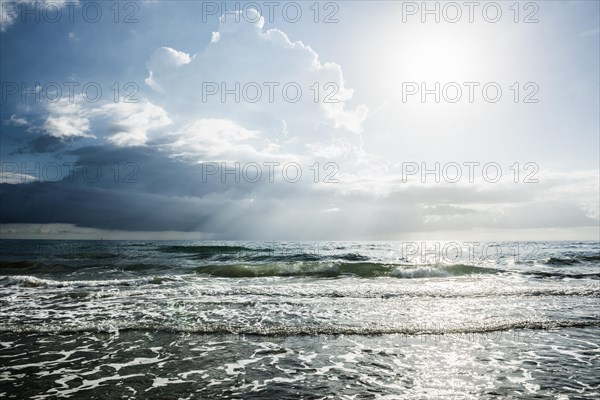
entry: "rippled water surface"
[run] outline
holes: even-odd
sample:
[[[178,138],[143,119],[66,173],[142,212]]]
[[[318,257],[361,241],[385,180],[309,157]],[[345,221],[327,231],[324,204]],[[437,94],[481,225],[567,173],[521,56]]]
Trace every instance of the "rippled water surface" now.
[[[45,241],[16,241],[0,240],[0,397],[11,398],[273,398],[570,398],[600,398],[600,253],[597,242],[486,243],[380,242],[289,242]]]

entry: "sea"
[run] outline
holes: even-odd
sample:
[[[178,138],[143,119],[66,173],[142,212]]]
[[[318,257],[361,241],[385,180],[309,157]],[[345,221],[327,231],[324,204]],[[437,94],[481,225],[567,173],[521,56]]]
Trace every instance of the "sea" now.
[[[529,242],[400,241],[262,242],[236,241],[147,241],[0,240],[0,398],[13,399],[514,399],[600,399],[600,242],[593,241]]]

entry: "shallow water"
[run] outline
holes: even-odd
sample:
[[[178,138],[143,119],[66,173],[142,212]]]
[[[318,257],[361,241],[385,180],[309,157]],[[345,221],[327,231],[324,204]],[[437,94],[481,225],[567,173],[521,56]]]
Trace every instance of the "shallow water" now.
[[[8,398],[98,397],[141,398],[502,398],[598,398],[600,394],[600,253],[597,242],[488,243],[382,242],[284,242],[24,241],[2,240],[1,244],[0,285],[0,391]]]

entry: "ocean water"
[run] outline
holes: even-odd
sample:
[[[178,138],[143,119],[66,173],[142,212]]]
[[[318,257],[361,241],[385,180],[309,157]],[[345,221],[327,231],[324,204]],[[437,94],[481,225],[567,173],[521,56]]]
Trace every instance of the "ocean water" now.
[[[163,241],[48,241],[0,240],[0,398],[37,399],[61,398],[252,399],[461,399],[498,398],[600,399],[600,248],[598,242],[522,242],[513,243],[421,242],[220,242]]]

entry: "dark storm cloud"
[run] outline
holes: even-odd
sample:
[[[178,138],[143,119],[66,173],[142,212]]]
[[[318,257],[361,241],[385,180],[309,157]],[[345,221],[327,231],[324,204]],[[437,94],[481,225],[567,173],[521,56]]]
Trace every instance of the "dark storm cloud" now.
[[[26,153],[42,153],[55,152],[61,150],[65,145],[63,141],[58,138],[51,136],[46,135],[42,135],[28,142],[25,146],[21,147],[16,152],[21,154]]]
[[[281,210],[288,208],[276,200],[269,202],[269,196],[299,197],[303,190],[299,185],[285,183],[280,185],[270,183],[266,180],[256,183],[227,181],[223,183],[218,176],[203,180],[201,164],[189,164],[156,149],[144,147],[121,148],[109,146],[95,146],[77,149],[67,153],[78,158],[71,170],[64,170],[64,179],[54,182],[37,182],[25,184],[0,184],[0,223],[68,223],[83,227],[137,231],[181,231],[230,232],[241,226],[250,229],[273,211],[273,206]],[[254,203],[254,198],[265,200]]]
[[[222,238],[245,239],[327,239],[391,238],[400,233],[481,227],[504,228],[540,228],[562,226],[592,226],[598,223],[580,208],[558,201],[536,201],[534,195],[537,190],[552,188],[532,185],[528,191],[512,186],[492,185],[434,186],[391,184],[387,193],[375,193],[367,183],[314,184],[310,179],[295,184],[279,181],[270,184],[266,179],[256,183],[227,181],[223,183],[218,176],[203,181],[201,164],[188,162],[154,147],[135,147],[121,148],[107,145],[80,148],[64,154],[78,159],[71,173],[58,182],[38,182],[23,184],[0,184],[0,223],[9,224],[25,223],[32,224],[63,223],[82,227],[126,231],[169,231],[213,233]],[[507,213],[493,211],[498,202],[511,210]],[[540,218],[539,209],[554,217]]]
[[[16,185],[0,184],[0,193],[3,201],[0,210],[0,222],[5,223],[70,223],[77,226],[110,229],[153,231],[171,230],[190,231],[201,229],[210,218],[209,208],[200,201],[183,198],[174,198],[163,196],[87,187],[61,185],[57,183],[36,183]]]
[[[80,148],[68,153],[79,158],[74,169],[74,175],[68,180],[84,186],[160,195],[168,197],[178,196],[195,197],[199,198],[211,195],[227,193],[227,199],[237,200],[241,198],[263,186],[269,184],[266,178],[257,183],[247,182],[242,179],[237,184],[232,176],[222,180],[219,174],[212,176],[203,176],[203,164],[193,163],[174,157],[169,154],[155,148],[147,147],[131,147],[123,148],[111,146],[93,146]],[[103,174],[96,180],[90,179],[99,168]]]

